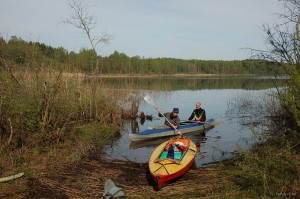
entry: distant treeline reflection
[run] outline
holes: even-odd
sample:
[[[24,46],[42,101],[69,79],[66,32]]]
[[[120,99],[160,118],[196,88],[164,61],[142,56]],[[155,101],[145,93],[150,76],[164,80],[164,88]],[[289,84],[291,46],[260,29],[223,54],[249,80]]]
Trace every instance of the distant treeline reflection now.
[[[99,83],[104,84],[107,88],[116,89],[129,89],[152,90],[190,90],[213,89],[243,89],[250,90],[255,89],[255,90],[271,88],[276,87],[280,87],[285,85],[283,79],[259,78],[239,78],[235,77],[231,78],[225,77],[227,78],[169,78],[163,77],[165,78],[99,78]]]

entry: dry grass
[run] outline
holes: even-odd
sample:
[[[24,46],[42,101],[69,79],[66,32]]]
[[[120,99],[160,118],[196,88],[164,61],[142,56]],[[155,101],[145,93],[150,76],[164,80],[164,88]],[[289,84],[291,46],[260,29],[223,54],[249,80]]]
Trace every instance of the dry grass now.
[[[14,198],[14,194],[7,194],[12,190],[21,197],[28,198],[99,198],[103,193],[105,179],[110,179],[114,181],[117,186],[122,187],[125,191],[127,198],[196,198],[208,196],[224,186],[228,181],[220,176],[220,170],[214,167],[210,168],[192,169],[188,171],[185,175],[174,182],[166,186],[160,191],[155,191],[152,186],[147,180],[146,175],[147,165],[129,162],[101,158],[98,160],[88,160],[74,163],[70,165],[60,166],[55,167],[49,172],[37,178],[27,178],[21,179],[5,187],[6,190],[0,194],[0,197]]]

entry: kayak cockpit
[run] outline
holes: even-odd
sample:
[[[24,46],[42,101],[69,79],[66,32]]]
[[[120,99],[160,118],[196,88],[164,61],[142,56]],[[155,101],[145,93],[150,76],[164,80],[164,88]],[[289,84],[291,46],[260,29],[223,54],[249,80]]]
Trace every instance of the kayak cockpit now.
[[[189,139],[179,138],[177,139],[172,139],[168,142],[167,142],[165,146],[159,155],[154,162],[160,162],[167,159],[168,161],[169,159],[172,163],[176,163],[179,164],[189,147]]]

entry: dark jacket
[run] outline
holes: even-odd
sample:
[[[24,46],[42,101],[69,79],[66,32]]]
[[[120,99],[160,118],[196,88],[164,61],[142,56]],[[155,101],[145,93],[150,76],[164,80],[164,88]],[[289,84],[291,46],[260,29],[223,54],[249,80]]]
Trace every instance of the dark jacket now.
[[[188,120],[192,120],[195,119],[195,121],[199,121],[203,122],[206,121],[206,114],[204,109],[200,108],[201,109],[194,109],[194,110]]]
[[[164,113],[162,116],[162,114],[159,113],[158,115],[159,117],[163,117],[163,115],[169,120],[172,124],[177,126],[178,129],[180,126],[180,120],[178,116],[174,116],[171,111],[171,114],[170,112],[166,112],[168,113]],[[168,121],[166,119],[164,124],[170,127],[172,127]]]

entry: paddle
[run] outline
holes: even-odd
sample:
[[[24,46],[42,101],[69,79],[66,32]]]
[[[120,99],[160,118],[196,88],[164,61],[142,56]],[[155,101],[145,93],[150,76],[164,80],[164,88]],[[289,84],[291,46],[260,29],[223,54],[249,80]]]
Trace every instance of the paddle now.
[[[180,123],[199,123],[201,122],[193,121],[185,120],[181,120]],[[202,121],[202,123],[203,123],[203,122]]]
[[[179,131],[177,129],[166,117],[162,114],[158,108],[157,109],[154,107],[157,107],[157,104],[156,106],[152,98],[148,95],[147,94],[144,98],[145,101],[156,109],[165,119],[174,129],[176,132],[178,134],[182,136],[182,133]]]
[[[222,126],[223,124],[219,122],[212,122],[212,126]]]
[[[183,124],[188,123],[186,124],[191,123],[197,123],[201,125],[208,123],[212,125],[213,126],[222,126],[223,124],[219,122],[214,121],[214,119],[212,118],[206,121],[195,121],[191,120],[193,121],[185,120],[181,120],[180,123]]]
[[[123,189],[116,186],[111,179],[107,179],[105,182],[104,189],[104,193],[102,197],[99,199],[108,199],[118,197],[124,196],[124,192]]]

